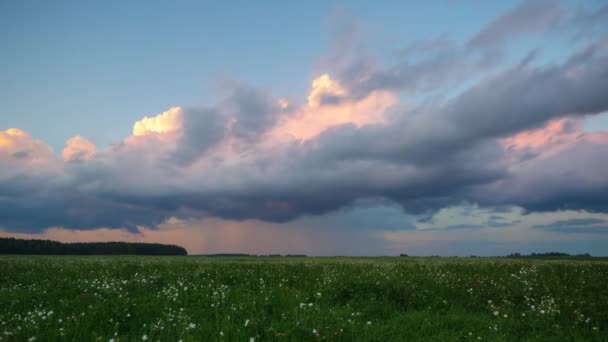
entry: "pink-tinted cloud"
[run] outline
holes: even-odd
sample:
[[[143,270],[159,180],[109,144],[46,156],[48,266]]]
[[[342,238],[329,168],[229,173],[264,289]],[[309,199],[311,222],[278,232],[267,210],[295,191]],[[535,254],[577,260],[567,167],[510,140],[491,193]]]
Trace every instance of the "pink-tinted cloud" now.
[[[338,81],[331,78],[327,73],[313,80],[307,103],[281,118],[278,125],[271,130],[270,135],[278,139],[286,137],[301,140],[310,140],[327,129],[333,127],[346,124],[353,124],[359,127],[371,124],[379,124],[384,122],[386,110],[397,103],[396,95],[388,91],[374,91],[360,99],[354,99],[349,96],[346,90]]]
[[[62,158],[64,161],[68,161],[87,160],[92,158],[97,154],[97,149],[95,145],[84,137],[78,135],[66,141],[66,147],[62,151]]]
[[[10,160],[16,164],[40,164],[47,163],[53,160],[54,156],[53,149],[45,143],[32,137],[31,134],[23,130],[16,128],[11,128],[4,131],[0,131],[0,158],[7,160]]]

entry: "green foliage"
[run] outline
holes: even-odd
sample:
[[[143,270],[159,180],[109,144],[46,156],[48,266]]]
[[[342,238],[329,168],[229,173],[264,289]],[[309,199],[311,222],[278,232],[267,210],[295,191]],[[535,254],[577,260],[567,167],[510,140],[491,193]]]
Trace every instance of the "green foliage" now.
[[[183,247],[172,245],[168,245],[153,243],[102,242],[86,243],[65,243],[49,240],[33,240],[10,238],[0,238],[0,254],[34,254],[38,255],[42,254],[47,255],[101,255],[105,254],[114,255],[187,255],[187,251]]]
[[[510,259],[506,258],[313,258],[237,257],[64,256],[0,256],[0,336],[3,341],[26,341],[33,337],[38,341],[200,341],[215,340],[238,341],[297,341],[323,339],[333,341],[399,341],[418,340],[441,341],[468,340],[501,341],[524,340],[605,340],[608,332],[608,263],[602,262]]]

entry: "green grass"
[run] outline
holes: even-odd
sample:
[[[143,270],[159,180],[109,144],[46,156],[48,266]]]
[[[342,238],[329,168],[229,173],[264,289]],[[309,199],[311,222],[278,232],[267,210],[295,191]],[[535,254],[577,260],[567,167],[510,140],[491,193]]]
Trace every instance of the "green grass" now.
[[[240,341],[309,340],[350,341],[403,341],[414,340],[447,341],[483,340],[488,341],[541,340],[606,341],[608,334],[608,263],[601,261],[547,260],[472,258],[309,258],[263,258],[95,256],[2,256],[0,260],[0,341],[26,341],[34,337],[39,341],[139,341],[190,341],[213,340]]]

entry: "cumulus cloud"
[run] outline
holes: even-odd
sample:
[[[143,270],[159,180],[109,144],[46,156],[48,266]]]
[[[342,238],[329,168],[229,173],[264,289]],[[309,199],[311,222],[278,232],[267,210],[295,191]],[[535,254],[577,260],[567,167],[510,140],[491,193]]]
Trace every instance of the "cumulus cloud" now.
[[[149,134],[173,132],[182,128],[182,107],[173,107],[164,112],[151,117],[146,116],[140,120],[136,121],[133,127],[133,136],[141,136]]]
[[[50,162],[54,157],[53,149],[45,143],[32,137],[31,134],[21,129],[14,128],[10,128],[0,132],[0,157],[2,160],[9,161],[19,165],[30,164],[41,164]]]
[[[94,157],[96,153],[96,146],[91,142],[85,138],[79,135],[78,135],[66,141],[66,147],[62,151],[62,159],[65,161],[75,161],[86,160],[90,159]]]
[[[274,139],[291,138],[298,140],[309,140],[317,136],[326,130],[347,124],[351,124],[358,128],[366,125],[382,123],[385,119],[386,111],[397,103],[397,98],[393,93],[386,91],[374,91],[361,98],[353,99],[339,82],[327,74],[323,74],[312,81],[312,85],[307,98],[307,104],[298,108],[294,111],[280,117],[278,125],[271,130],[270,134]]]

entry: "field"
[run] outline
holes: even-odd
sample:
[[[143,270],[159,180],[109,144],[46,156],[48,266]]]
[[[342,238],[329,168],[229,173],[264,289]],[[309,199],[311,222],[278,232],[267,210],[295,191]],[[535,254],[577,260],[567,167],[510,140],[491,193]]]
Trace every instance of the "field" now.
[[[0,341],[199,341],[203,340],[254,341],[284,340],[377,341],[432,340],[438,341],[575,340],[608,341],[608,263],[604,261],[530,260],[479,258],[284,258],[142,257],[0,256]]]

